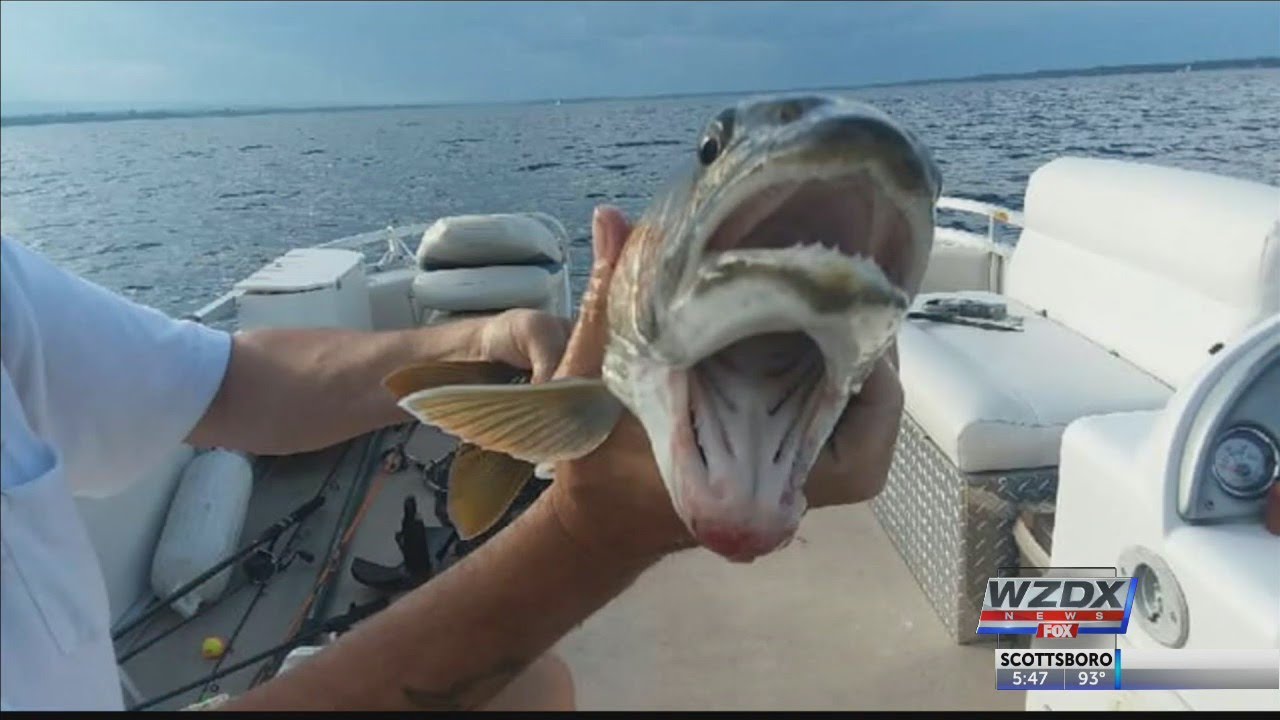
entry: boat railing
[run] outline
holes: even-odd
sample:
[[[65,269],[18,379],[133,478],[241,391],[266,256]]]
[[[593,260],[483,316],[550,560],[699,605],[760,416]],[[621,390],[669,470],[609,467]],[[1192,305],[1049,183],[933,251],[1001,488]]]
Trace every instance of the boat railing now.
[[[387,243],[390,249],[393,244],[408,253],[408,246],[404,244],[406,240],[421,236],[432,223],[415,223],[397,226],[389,226],[384,229],[340,238],[317,246],[323,248],[335,248],[357,250],[362,250],[366,247],[381,242]]]
[[[1024,227],[1023,213],[993,204],[955,196],[941,196],[936,204],[939,210],[963,213],[984,217],[987,222],[987,235],[952,227],[936,227],[936,239],[941,242],[974,247],[1006,258],[1012,251],[1010,245],[997,241],[996,228],[1000,225]],[[380,243],[385,244],[385,250],[378,260],[367,263],[366,268],[369,272],[379,272],[412,261],[414,255],[406,241],[411,242],[422,235],[431,223],[412,223],[339,238],[322,244],[317,247],[346,249],[364,252],[371,246]],[[233,317],[240,291],[233,289],[185,317],[203,324],[209,324],[227,320]]]
[[[1024,227],[1024,213],[994,204],[955,196],[941,196],[936,205],[938,210],[978,215],[986,219],[987,230],[985,235],[975,232],[958,228],[940,226],[936,228],[936,238],[941,242],[976,247],[1006,257],[1012,252],[1012,246],[998,240],[996,233],[999,226]]]
[[[206,325],[211,325],[231,318],[235,314],[236,302],[242,293],[238,290],[233,290],[223,294],[216,299],[195,311],[182,317],[182,318]]]
[[[389,226],[385,229],[343,237],[321,244],[316,247],[353,250],[364,253],[372,244],[383,243],[387,246],[380,259],[365,264],[366,271],[370,273],[380,272],[395,266],[401,266],[415,258],[405,241],[422,235],[430,223],[416,223],[399,226]],[[183,318],[207,325],[228,320],[234,316],[237,301],[243,293],[239,290],[233,289]]]

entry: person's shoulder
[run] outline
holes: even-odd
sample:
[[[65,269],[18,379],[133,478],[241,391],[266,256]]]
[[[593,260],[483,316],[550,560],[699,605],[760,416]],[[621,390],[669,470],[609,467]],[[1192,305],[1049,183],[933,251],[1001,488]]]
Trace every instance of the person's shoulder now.
[[[4,290],[7,296],[9,290],[19,290],[26,273],[25,269],[30,251],[21,242],[6,234],[0,234],[0,275],[3,279],[0,283],[0,290]]]
[[[60,304],[93,290],[90,284],[78,275],[66,270],[36,248],[8,234],[0,236],[0,266],[6,302],[11,302],[15,294],[29,298],[33,304],[47,308],[50,304]]]
[[[41,263],[41,257],[24,243],[8,234],[1,234],[0,239],[0,271],[3,271],[6,280],[25,278],[31,271],[33,265]]]
[[[30,251],[23,242],[8,234],[0,234],[0,249],[6,257],[12,254],[28,254]]]

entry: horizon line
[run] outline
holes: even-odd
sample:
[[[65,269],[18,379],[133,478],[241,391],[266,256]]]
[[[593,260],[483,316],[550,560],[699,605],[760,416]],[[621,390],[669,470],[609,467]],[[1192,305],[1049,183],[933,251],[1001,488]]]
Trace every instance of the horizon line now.
[[[177,109],[176,104],[144,110],[69,110],[0,115],[0,125],[30,125],[87,122],[107,122],[137,119],[169,119],[286,114],[504,105],[574,104],[623,100],[656,100],[815,91],[858,90],[972,82],[995,82],[1025,79],[1055,79],[1065,77],[1173,72],[1181,70],[1216,70],[1262,68],[1280,68],[1280,56],[1259,56],[1244,58],[1108,65],[969,75],[842,85],[831,85],[770,89],[698,91],[634,95],[553,97],[507,100],[438,101],[317,104],[293,106],[279,106],[244,104]]]

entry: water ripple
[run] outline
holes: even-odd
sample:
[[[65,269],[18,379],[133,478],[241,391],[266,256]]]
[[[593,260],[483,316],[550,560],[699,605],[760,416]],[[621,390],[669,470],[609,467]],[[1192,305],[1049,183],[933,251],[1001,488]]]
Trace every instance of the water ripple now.
[[[311,245],[396,222],[418,222],[445,214],[540,209],[560,217],[573,237],[574,289],[580,292],[590,264],[589,225],[593,205],[610,201],[634,218],[684,157],[693,157],[696,138],[710,116],[732,97],[693,97],[536,106],[444,107],[427,110],[312,114],[6,128],[0,139],[0,198],[3,227],[78,273],[173,314],[189,312],[288,248]],[[1027,178],[1038,166],[1060,155],[1127,158],[1275,183],[1280,170],[1280,70],[1037,80],[874,89],[846,93],[880,106],[914,129],[930,146],[943,172],[945,191],[1018,208]]]

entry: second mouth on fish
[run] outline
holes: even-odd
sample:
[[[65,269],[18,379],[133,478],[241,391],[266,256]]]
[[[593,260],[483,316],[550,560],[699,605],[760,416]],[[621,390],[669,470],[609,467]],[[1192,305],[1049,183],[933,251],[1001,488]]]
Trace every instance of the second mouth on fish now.
[[[802,331],[757,335],[738,341],[695,364],[688,372],[690,429],[705,469],[734,462],[764,460],[780,467],[793,463],[807,424],[812,397],[819,388],[824,375],[824,360],[815,342]],[[747,436],[734,438],[726,430],[730,417],[749,413]],[[715,463],[708,462],[708,453],[712,453]]]
[[[687,388],[687,426],[677,431],[696,449],[696,468],[711,499],[727,501],[726,492],[755,494],[761,472],[788,478],[779,500],[790,505],[808,469],[794,467],[806,442],[812,444],[810,427],[824,395],[831,395],[825,357],[814,337],[800,327],[742,337],[706,355],[682,372]],[[717,223],[703,248],[707,260],[737,250],[768,251],[818,244],[850,257],[876,257],[895,245],[894,236],[908,231],[904,214],[864,170],[825,179],[784,180],[754,192]],[[880,264],[895,281],[901,277],[904,258],[890,257]]]

